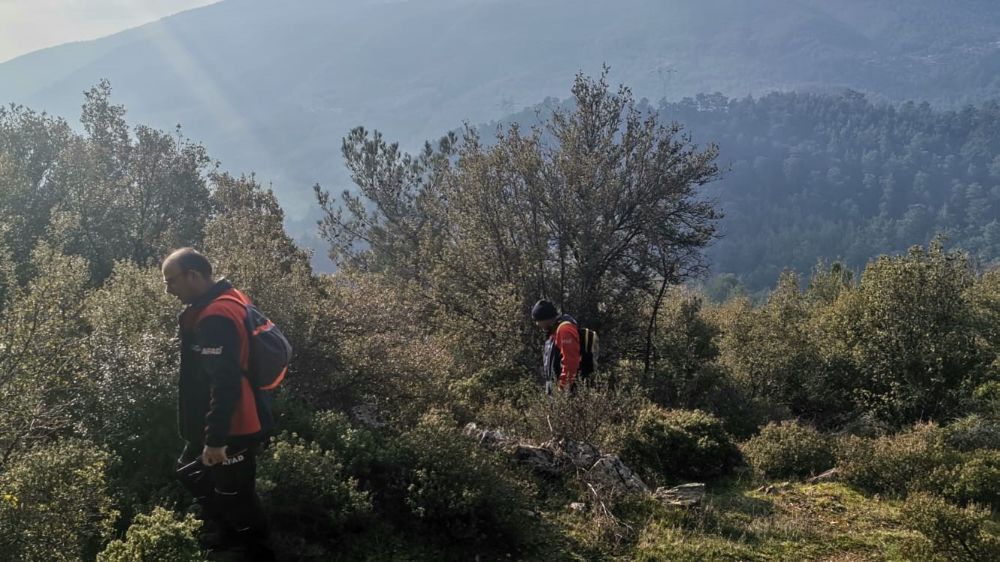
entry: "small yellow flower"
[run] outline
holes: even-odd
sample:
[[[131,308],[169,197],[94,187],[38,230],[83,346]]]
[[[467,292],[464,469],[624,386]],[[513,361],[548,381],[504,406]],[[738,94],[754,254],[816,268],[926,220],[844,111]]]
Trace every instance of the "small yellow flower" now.
[[[3,501],[11,505],[16,507],[18,504],[18,498],[12,494],[6,493],[2,497]]]

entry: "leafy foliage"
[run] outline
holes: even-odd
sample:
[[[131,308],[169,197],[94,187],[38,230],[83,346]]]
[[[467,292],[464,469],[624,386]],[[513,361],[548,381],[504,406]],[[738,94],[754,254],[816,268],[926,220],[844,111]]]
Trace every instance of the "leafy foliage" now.
[[[334,452],[322,449],[316,442],[309,442],[293,436],[284,435],[272,443],[266,454],[261,457],[258,476],[260,492],[266,508],[283,532],[290,531],[310,539],[319,541],[330,537],[331,533],[355,519],[359,519],[372,509],[368,495],[358,490],[356,481],[345,477],[342,465],[337,460]]]
[[[956,420],[944,427],[945,437],[949,445],[961,451],[973,451],[977,449],[987,449],[1000,450],[1000,422],[995,419],[987,418],[977,414],[972,414]]]
[[[915,559],[941,561],[984,562],[996,559],[1000,554],[1000,535],[993,526],[988,511],[976,506],[962,508],[951,505],[940,498],[927,494],[913,496],[904,506],[903,515],[907,525],[921,533],[922,539],[914,542],[910,547],[909,555]]]
[[[490,287],[498,289],[522,311],[543,295],[573,312],[584,323],[616,334],[643,333],[628,305],[702,270],[700,250],[712,240],[717,215],[712,205],[699,197],[701,186],[717,178],[714,146],[699,151],[677,125],[664,126],[654,116],[642,116],[627,88],[612,92],[604,76],[595,80],[580,75],[573,85],[575,108],[556,111],[544,125],[527,132],[513,126],[487,146],[475,131],[467,129],[460,141],[454,133],[412,157],[377,134],[356,128],[344,141],[343,152],[359,193],[344,192],[339,208],[330,195],[317,188],[316,194],[326,214],[320,229],[332,247],[331,258],[342,264],[380,272],[425,289],[435,304],[454,315],[475,318]]]
[[[36,447],[12,459],[0,475],[0,547],[10,559],[32,561],[74,561],[92,555],[97,545],[110,538],[117,514],[110,497],[106,472],[114,457],[84,440],[64,439]]]
[[[402,436],[401,443],[408,449],[412,466],[407,472],[405,503],[410,512],[433,536],[473,547],[490,545],[495,549],[513,554],[529,546],[533,528],[526,516],[528,509],[525,486],[495,457],[479,448],[474,441],[464,437],[453,421],[437,412],[431,412],[411,431]]]
[[[626,436],[621,453],[622,459],[652,482],[663,482],[681,479],[701,479],[718,477],[728,473],[741,462],[741,454],[719,419],[702,411],[666,410],[655,407],[649,407],[640,412],[634,426]]]
[[[928,249],[914,248],[904,257],[895,258],[883,257],[871,263],[864,272],[858,291],[841,300],[839,334],[863,377],[855,395],[863,406],[889,421],[905,422],[928,418],[939,419],[957,410],[963,397],[970,395],[980,380],[983,361],[975,344],[975,332],[969,325],[971,316],[967,300],[961,296],[972,286],[972,275],[962,254],[945,252],[937,243]]]
[[[59,196],[51,210],[53,227],[50,231],[66,252],[85,256],[90,262],[95,279],[100,280],[110,273],[115,261],[125,258],[146,266],[168,249],[198,242],[208,205],[208,192],[203,173],[210,163],[203,147],[145,126],[136,127],[132,136],[126,123],[124,107],[110,102],[110,83],[104,81],[87,92],[81,120],[87,136],[68,139],[44,179]]]
[[[648,116],[626,89],[580,76],[573,87],[574,101],[536,129],[508,128],[489,143],[468,130],[410,157],[375,133],[355,130],[342,147],[360,190],[339,208],[320,190],[325,232],[343,269],[320,276],[285,230],[286,215],[271,192],[249,175],[211,174],[201,148],[158,132],[128,127],[104,84],[87,93],[82,135],[58,121],[17,107],[0,112],[0,218],[10,218],[0,233],[0,547],[24,559],[103,559],[197,559],[196,522],[165,507],[190,503],[173,480],[177,303],[164,293],[154,261],[175,244],[202,244],[218,272],[246,291],[292,340],[297,355],[276,399],[280,435],[260,457],[259,489],[275,524],[276,545],[284,557],[330,559],[590,558],[654,558],[673,549],[684,557],[789,558],[788,545],[813,545],[801,557],[877,550],[880,539],[819,545],[821,513],[790,514],[803,505],[869,501],[854,489],[792,486],[787,501],[758,496],[725,477],[743,461],[732,435],[745,439],[743,454],[762,477],[804,476],[829,467],[831,432],[837,432],[836,460],[847,486],[891,498],[872,507],[868,529],[883,528],[899,498],[932,491],[950,503],[915,508],[914,525],[940,553],[956,540],[980,548],[992,530],[971,504],[996,506],[998,390],[1000,294],[997,271],[975,269],[968,254],[947,250],[941,242],[873,260],[861,271],[839,262],[817,264],[807,280],[790,270],[764,299],[746,294],[731,277],[711,295],[678,283],[701,270],[717,217],[702,184],[716,178],[715,148],[698,149],[681,129]],[[712,497],[701,510],[681,513],[643,497],[607,502],[585,488],[584,468],[563,478],[541,477],[512,465],[508,454],[483,448],[458,428],[471,420],[530,443],[582,441],[619,456],[651,485],[712,479]],[[574,392],[545,396],[534,370],[543,335],[528,321],[527,306],[545,292],[601,331],[602,369]]]
[[[113,540],[96,558],[100,562],[196,562],[204,559],[197,541],[197,533],[202,523],[189,514],[179,518],[174,512],[158,505],[148,514],[138,514],[129,528],[124,539]]]
[[[905,496],[910,490],[935,490],[940,482],[936,479],[942,474],[940,470],[953,468],[961,459],[959,453],[947,446],[943,433],[937,425],[926,424],[917,426],[896,435],[870,439],[848,436],[838,444],[837,464],[845,481],[868,492]]]
[[[791,476],[808,476],[817,474],[832,467],[834,463],[834,453],[830,439],[820,433],[814,428],[792,420],[779,423],[770,423],[762,428],[759,434],[742,445],[741,449],[745,458],[758,474],[767,478],[777,478]]]

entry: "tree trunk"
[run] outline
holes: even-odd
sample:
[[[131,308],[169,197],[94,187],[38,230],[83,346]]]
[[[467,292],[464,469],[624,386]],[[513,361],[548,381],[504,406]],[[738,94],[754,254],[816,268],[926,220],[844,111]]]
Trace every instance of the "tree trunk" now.
[[[649,323],[647,327],[644,357],[644,377],[648,377],[652,364],[651,360],[652,356],[653,336],[659,311],[669,280],[669,276],[664,273],[662,283],[655,300]]]

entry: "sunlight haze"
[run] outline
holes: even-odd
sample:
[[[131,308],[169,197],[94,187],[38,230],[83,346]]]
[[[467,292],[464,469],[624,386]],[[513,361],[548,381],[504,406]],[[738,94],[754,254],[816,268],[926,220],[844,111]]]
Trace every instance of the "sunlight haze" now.
[[[150,22],[181,11],[213,3],[217,0],[0,0],[0,62],[37,50],[69,42],[94,39]]]

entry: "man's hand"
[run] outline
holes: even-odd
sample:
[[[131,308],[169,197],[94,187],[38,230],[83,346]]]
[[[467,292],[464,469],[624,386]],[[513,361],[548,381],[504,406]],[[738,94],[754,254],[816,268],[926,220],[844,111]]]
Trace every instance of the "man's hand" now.
[[[218,447],[213,447],[205,446],[202,455],[202,463],[206,466],[212,466],[216,464],[220,464],[226,462],[227,458],[226,453],[226,446]]]

